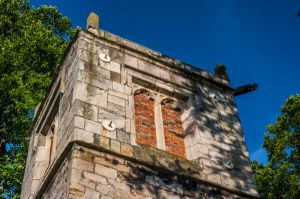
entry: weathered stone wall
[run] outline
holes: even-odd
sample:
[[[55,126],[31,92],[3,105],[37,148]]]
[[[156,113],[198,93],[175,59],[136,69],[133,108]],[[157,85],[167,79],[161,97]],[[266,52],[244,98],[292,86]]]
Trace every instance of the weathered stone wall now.
[[[69,198],[69,193],[72,187],[70,187],[70,178],[72,173],[71,172],[71,161],[68,161],[71,159],[64,159],[63,162],[58,170],[56,170],[55,174],[52,179],[49,183],[47,189],[43,190],[44,193],[41,198],[46,199],[56,199],[61,198],[61,199],[65,198]]]
[[[27,162],[22,187],[21,198],[29,198],[35,194],[42,182],[44,177],[51,170],[50,168],[64,148],[70,139],[71,132],[73,131],[75,121],[74,120],[75,110],[76,106],[72,103],[73,91],[77,79],[78,67],[77,68],[78,62],[77,42],[74,42],[67,53],[66,58],[63,63],[58,75],[53,81],[52,86],[45,101],[40,109],[35,111],[39,112],[37,118],[35,118],[35,125],[32,131],[27,158]]]
[[[71,177],[69,193],[75,198],[94,196],[119,198],[119,193],[129,197],[136,193],[136,197],[198,197],[193,189],[204,195],[210,195],[230,197],[237,195],[251,197],[258,196],[252,176],[248,153],[246,147],[232,91],[227,80],[221,79],[206,72],[181,63],[173,59],[103,31],[90,29],[93,33],[81,31],[71,47],[61,68],[58,78],[62,95],[59,103],[57,115],[58,121],[55,145],[55,156],[38,182],[37,187],[48,187],[49,179],[53,178],[53,171],[62,161],[60,157],[70,144],[75,142],[80,145],[97,149],[86,154],[88,159],[81,157],[80,149],[71,156],[72,166]],[[163,169],[188,181],[193,180],[192,184],[187,184],[155,171]],[[32,177],[28,177],[33,163],[37,160],[33,158],[27,162],[27,171],[24,184],[32,181]],[[141,180],[149,189],[154,191],[150,193],[139,193],[139,176],[143,176]],[[106,153],[111,154],[110,159],[123,157],[121,163],[115,164],[105,163]],[[108,130],[103,127],[103,120],[111,121],[115,124],[116,130]],[[128,171],[126,175],[134,175],[136,179],[128,179],[120,176],[125,172],[118,170],[118,165]],[[100,59],[99,54],[104,54],[110,57],[111,61],[107,62]],[[42,113],[38,118],[34,132],[42,134],[35,130],[43,120]],[[170,187],[179,185],[178,190],[190,190],[179,192]],[[226,167],[225,162],[234,163],[232,168]],[[101,175],[102,170],[107,171],[112,176]],[[127,183],[137,183],[136,187],[130,187]],[[42,110],[46,112],[48,106],[44,105]],[[103,193],[107,190],[113,190],[113,192]],[[30,193],[37,193],[36,189]],[[38,190],[39,196],[43,193]],[[48,134],[44,132],[43,137]],[[122,188],[118,187],[118,182]]]
[[[49,155],[50,151],[49,149],[50,143],[51,145],[49,136],[45,136],[41,135],[33,134],[32,137],[30,144],[30,148],[27,159],[27,165],[25,169],[24,182],[22,186],[22,197],[25,198],[29,198],[34,194],[38,187],[49,165]]]
[[[68,164],[64,163],[58,173],[54,178],[54,182],[49,185],[42,195],[42,198],[68,198],[77,199],[81,198],[98,199],[153,198],[183,198],[187,199],[192,198],[240,198],[244,198],[233,193],[208,186],[192,179],[188,179],[174,173],[170,173],[159,170],[154,167],[148,167],[111,154],[75,145]],[[66,175],[69,173],[69,177]]]

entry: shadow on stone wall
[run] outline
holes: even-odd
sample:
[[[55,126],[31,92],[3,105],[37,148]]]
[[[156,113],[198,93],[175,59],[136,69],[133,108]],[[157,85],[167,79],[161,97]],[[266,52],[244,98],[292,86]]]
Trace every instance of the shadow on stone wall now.
[[[243,198],[233,194],[220,189],[214,188],[189,179],[184,177],[179,177],[173,174],[169,173],[162,172],[157,170],[149,169],[149,167],[144,167],[139,165],[127,163],[129,164],[127,165],[130,169],[130,173],[121,176],[130,188],[132,196],[139,196],[152,197],[161,199],[178,198],[183,198],[187,199],[192,198],[216,198]]]
[[[183,123],[185,127],[185,131],[188,159],[196,162],[203,168],[203,172],[207,177],[207,178],[231,187],[237,188],[245,192],[252,193],[256,193],[256,190],[253,178],[247,149],[235,103],[231,93],[221,90],[216,89],[206,90],[198,88],[194,96],[191,97],[189,101],[185,103],[185,107],[183,113]]]

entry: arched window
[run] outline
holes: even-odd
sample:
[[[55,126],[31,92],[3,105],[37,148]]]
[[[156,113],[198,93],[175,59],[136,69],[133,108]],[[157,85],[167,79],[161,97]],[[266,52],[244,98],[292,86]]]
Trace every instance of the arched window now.
[[[178,102],[172,99],[168,98],[163,100],[162,100],[161,104],[162,108],[163,127],[165,142],[165,147],[168,152],[177,156],[184,157],[186,157],[184,139],[184,130],[182,125],[181,116],[181,109]]]
[[[135,92],[134,97],[135,119],[135,120],[136,142],[139,144],[143,144],[154,147],[157,147],[156,129],[155,126],[154,105],[154,100],[151,96],[150,92],[144,89],[140,89]]]

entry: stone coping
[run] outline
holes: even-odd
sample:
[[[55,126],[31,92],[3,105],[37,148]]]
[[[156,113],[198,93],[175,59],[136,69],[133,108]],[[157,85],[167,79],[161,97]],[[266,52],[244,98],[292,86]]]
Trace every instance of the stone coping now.
[[[51,167],[46,174],[41,184],[35,197],[37,198],[41,198],[44,192],[55,176],[57,172],[66,158],[70,155],[72,151],[76,148],[86,147],[86,148],[106,153],[120,157],[132,162],[134,162],[146,166],[153,169],[165,174],[182,177],[188,180],[191,180],[217,188],[236,194],[243,197],[252,198],[259,198],[259,196],[251,193],[244,192],[239,189],[232,187],[210,180],[201,172],[203,170],[193,162],[170,154],[162,150],[142,145],[135,146],[102,136],[94,134],[94,143],[88,143],[83,141],[77,140],[69,142],[62,152],[52,165]]]
[[[89,34],[97,38],[102,39],[111,43],[119,45],[121,47],[145,56],[156,61],[163,63],[163,64],[181,71],[189,77],[193,76],[202,78],[212,82],[218,85],[226,88],[230,90],[234,90],[229,86],[229,81],[218,77],[216,75],[209,73],[209,72],[186,63],[158,52],[146,47],[116,35],[107,31],[100,29],[96,29],[90,28],[87,30],[79,30]]]

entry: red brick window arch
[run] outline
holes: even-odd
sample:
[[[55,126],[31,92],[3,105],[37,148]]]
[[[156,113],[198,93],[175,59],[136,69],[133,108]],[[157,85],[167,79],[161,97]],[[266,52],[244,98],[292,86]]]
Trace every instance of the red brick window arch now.
[[[168,98],[163,100],[162,100],[161,104],[162,108],[163,130],[164,131],[165,145],[166,151],[174,155],[186,158],[184,139],[184,130],[182,125],[181,114],[181,109],[178,102],[172,99]]]
[[[136,143],[140,144],[144,144],[152,147],[156,147],[157,145],[156,130],[155,124],[154,107],[154,100],[151,96],[150,92],[144,89],[140,89],[136,91],[135,92],[134,97],[135,119]]]

